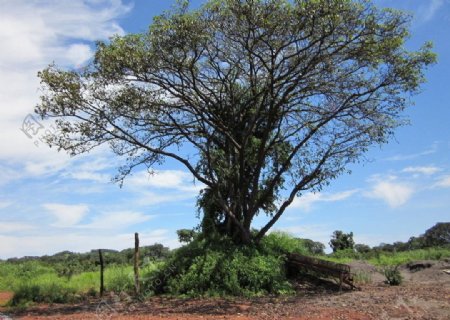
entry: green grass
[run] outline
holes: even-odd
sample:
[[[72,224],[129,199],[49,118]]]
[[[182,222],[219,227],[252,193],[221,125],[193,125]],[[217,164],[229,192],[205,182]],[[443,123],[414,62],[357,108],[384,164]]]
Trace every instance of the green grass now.
[[[194,286],[201,287],[198,292],[210,293],[212,292],[229,294],[235,292],[242,295],[248,292],[253,293],[280,292],[289,289],[284,281],[282,256],[284,252],[294,252],[304,253],[304,248],[286,234],[274,233],[264,241],[264,250],[260,252],[254,248],[246,250],[242,249],[236,250],[234,257],[224,251],[208,249],[205,254],[196,253],[192,245],[179,250],[179,254],[185,259],[177,264],[173,260],[155,262],[151,262],[141,268],[142,288],[153,287],[156,280],[164,281],[171,293],[188,293]],[[0,291],[11,291],[15,293],[13,305],[25,305],[36,302],[55,303],[76,301],[87,296],[98,295],[100,284],[99,271],[92,271],[76,274],[70,277],[60,276],[52,266],[39,261],[29,261],[18,263],[0,262]],[[331,255],[318,257],[340,263],[349,263],[354,260],[364,260],[380,268],[386,268],[393,267],[413,261],[422,260],[438,260],[450,257],[450,247],[444,248],[433,248],[394,253],[384,252],[371,252],[367,254],[360,254],[348,250],[335,253]],[[132,266],[116,266],[112,265],[105,268],[105,287],[107,291],[132,293],[134,282]],[[357,282],[364,283],[372,281],[367,274],[357,274]],[[178,277],[166,279],[165,273],[167,268],[172,269],[166,274],[171,274],[174,269],[179,271]],[[210,288],[212,279],[216,282],[218,287]]]
[[[391,266],[400,265],[419,260],[438,260],[446,258],[450,258],[450,248],[446,247],[442,248],[435,248],[421,249],[402,252],[386,252],[376,253],[372,252],[368,255],[360,254],[348,251],[334,253],[328,256],[321,256],[321,258],[334,262],[347,264],[355,260],[365,260],[375,266]]]
[[[369,259],[368,258],[368,262],[374,265],[379,266],[392,266],[404,264],[414,261],[421,260],[438,260],[446,258],[450,258],[450,248],[429,248],[427,249],[422,249],[402,252],[390,253],[382,253]]]
[[[0,291],[14,291],[15,296],[12,302],[13,305],[26,305],[31,302],[62,303],[77,301],[88,295],[92,295],[99,292],[100,282],[100,278],[99,271],[95,272],[85,272],[73,275],[71,278],[58,276],[57,272],[52,268],[41,263],[33,261],[16,264],[0,262]],[[131,266],[110,266],[105,269],[104,279],[105,283],[105,290],[110,291],[120,292],[124,291],[129,292],[133,290],[133,270]]]

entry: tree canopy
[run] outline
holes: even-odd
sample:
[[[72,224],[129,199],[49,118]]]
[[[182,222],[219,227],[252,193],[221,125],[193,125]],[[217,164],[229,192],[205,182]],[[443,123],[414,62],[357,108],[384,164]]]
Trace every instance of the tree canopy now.
[[[410,104],[409,97],[418,90],[424,79],[423,68],[436,60],[429,43],[413,53],[405,48],[410,17],[401,12],[377,8],[369,1],[331,0],[209,0],[197,11],[189,11],[188,2],[181,2],[173,9],[154,19],[147,32],[114,37],[108,42],[98,43],[94,61],[83,71],[67,71],[52,65],[40,72],[43,94],[36,112],[44,118],[54,118],[59,131],[47,137],[49,143],[74,155],[86,152],[105,143],[124,161],[115,180],[120,182],[138,166],[145,166],[150,169],[170,157],[182,164],[205,188],[199,196],[198,205],[203,211],[202,227],[208,231],[228,235],[240,243],[258,242],[282,215],[295,198],[308,191],[317,191],[346,170],[348,164],[359,160],[370,145],[386,142],[397,126],[403,123],[401,111]],[[252,221],[258,214],[267,214],[267,223],[255,232],[251,232]]]
[[[354,247],[353,232],[347,233],[342,232],[344,231],[337,230],[333,232],[330,242],[329,243],[329,244],[333,251],[334,252],[336,252],[340,250],[353,249],[354,249]]]

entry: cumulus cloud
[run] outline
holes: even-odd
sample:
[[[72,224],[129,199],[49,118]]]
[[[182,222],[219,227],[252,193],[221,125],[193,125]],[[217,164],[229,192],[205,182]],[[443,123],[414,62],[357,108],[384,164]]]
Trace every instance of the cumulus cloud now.
[[[395,208],[404,205],[411,197],[415,191],[413,187],[405,183],[397,182],[391,178],[384,181],[378,181],[375,183],[370,191],[366,193],[367,198],[368,197],[382,200],[388,204],[391,208]]]
[[[89,210],[88,206],[83,204],[75,205],[69,205],[57,203],[47,203],[42,205],[48,212],[48,213],[52,215],[56,221],[51,226],[58,227],[71,227],[77,224],[85,217]]]
[[[1,138],[0,143],[0,161],[22,164],[25,159],[31,159],[36,168],[35,173],[39,173],[40,162],[58,158],[68,164],[70,159],[63,154],[57,154],[41,143],[36,136],[28,137],[20,130],[24,118],[32,112],[38,100],[39,79],[37,77],[37,72],[53,62],[64,67],[71,68],[79,67],[92,57],[93,52],[92,41],[97,40],[104,40],[115,34],[124,34],[123,29],[117,24],[116,19],[129,11],[131,7],[123,4],[120,0],[77,1],[64,0],[60,1],[38,1],[16,0],[14,1],[1,1],[0,20],[0,42],[2,46],[0,53],[0,134]],[[42,131],[49,128],[47,123],[42,123],[44,127]]]
[[[305,211],[310,211],[314,203],[321,202],[333,202],[345,200],[353,195],[358,192],[357,188],[352,190],[349,190],[341,192],[335,193],[308,193],[300,197],[295,198],[290,207],[291,208],[297,208],[301,209]]]

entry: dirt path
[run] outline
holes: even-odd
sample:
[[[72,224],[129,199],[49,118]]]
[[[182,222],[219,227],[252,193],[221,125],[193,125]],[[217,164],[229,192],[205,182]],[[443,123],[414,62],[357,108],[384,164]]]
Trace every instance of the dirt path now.
[[[419,319],[436,320],[450,320],[450,275],[443,273],[443,265],[435,265],[429,268],[415,272],[404,269],[405,284],[397,287],[391,287],[382,283],[375,271],[361,264],[360,268],[366,272],[374,272],[371,284],[362,285],[361,291],[346,291],[339,293],[335,289],[325,286],[310,286],[300,283],[298,296],[284,298],[268,297],[253,299],[184,299],[176,299],[156,297],[142,302],[127,302],[124,297],[108,296],[105,300],[76,305],[69,305],[38,306],[21,312],[17,311],[10,318],[27,320],[36,319],[72,319],[76,320],[93,319],[103,320],[124,319],[164,319],[171,320],[212,319],[240,319],[244,320],[257,319],[338,320],[411,320]]]

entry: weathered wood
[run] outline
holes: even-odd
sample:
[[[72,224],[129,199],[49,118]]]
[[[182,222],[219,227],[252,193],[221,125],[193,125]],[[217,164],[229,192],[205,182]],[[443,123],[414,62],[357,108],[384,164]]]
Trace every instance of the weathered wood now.
[[[298,254],[292,253],[288,255],[288,263],[293,266],[310,270],[334,277],[339,279],[339,286],[340,291],[344,283],[348,285],[352,288],[356,288],[353,283],[353,279],[350,266],[344,264],[336,263],[329,261],[317,258],[304,256]]]
[[[135,294],[138,295],[139,295],[140,291],[140,287],[139,270],[139,254],[140,256],[139,247],[139,237],[138,233],[135,233],[135,242],[134,261],[134,270],[135,290]]]

